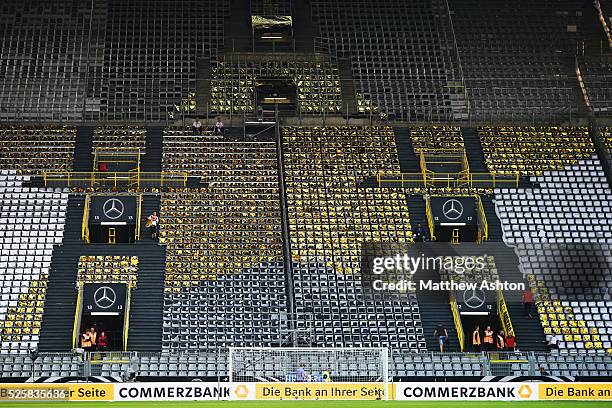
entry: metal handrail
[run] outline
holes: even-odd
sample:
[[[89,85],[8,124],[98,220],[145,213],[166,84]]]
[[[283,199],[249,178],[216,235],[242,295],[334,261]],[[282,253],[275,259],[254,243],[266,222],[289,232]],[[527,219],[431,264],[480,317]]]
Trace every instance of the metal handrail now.
[[[435,226],[430,205],[429,196],[426,196],[425,203],[426,201],[426,217],[427,219],[430,232],[430,240],[435,242],[436,238],[434,233],[435,229]]]
[[[498,187],[498,185],[507,185],[510,187],[518,187],[520,179],[520,173],[516,172],[508,175],[499,175],[495,173],[472,173],[463,171],[454,173],[438,172],[434,172],[430,170],[410,173],[397,173],[385,172],[377,173],[376,177],[379,187],[384,187],[385,184],[395,184],[400,183],[402,188],[407,187],[411,187],[411,184],[417,184],[417,187],[437,187],[436,185],[447,188],[454,187],[459,188],[466,184],[470,188],[474,188],[478,183],[483,189],[488,185],[493,188]]]
[[[480,219],[481,233],[480,241],[484,241],[488,240],[488,223],[482,202],[481,198],[479,195],[475,195],[476,203],[477,201],[478,211],[478,218]]]
[[[65,182],[67,187],[76,187],[88,184],[91,188],[101,183],[112,181],[114,187],[119,187],[124,179],[127,183],[135,178],[139,187],[144,183],[157,183],[161,186],[171,180],[178,182],[186,187],[188,177],[188,173],[171,171],[163,172],[142,172],[136,169],[126,172],[98,172],[100,171],[87,172],[50,171],[43,173],[43,179],[46,186],[53,182]]]
[[[510,334],[514,335],[514,331],[504,295],[502,290],[498,290],[498,315],[500,316],[503,329],[506,335]]]
[[[461,352],[463,352],[465,348],[465,342],[464,333],[458,308],[455,298],[453,293],[451,292],[449,297],[449,301],[451,309],[459,343]]]

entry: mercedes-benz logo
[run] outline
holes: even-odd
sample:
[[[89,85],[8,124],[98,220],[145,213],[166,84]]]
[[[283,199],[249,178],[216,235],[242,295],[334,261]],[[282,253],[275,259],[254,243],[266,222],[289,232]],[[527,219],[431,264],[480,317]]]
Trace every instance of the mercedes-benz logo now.
[[[477,309],[484,305],[486,300],[486,296],[485,292],[479,289],[468,289],[463,292],[463,301],[469,308],[473,309]]]
[[[107,309],[111,307],[115,304],[116,300],[116,294],[114,290],[110,287],[106,286],[102,286],[95,291],[93,296],[94,302],[99,308],[103,309]]]
[[[450,220],[455,220],[461,217],[463,213],[463,206],[459,200],[453,199],[449,199],[443,204],[442,211],[445,217]]]
[[[115,198],[111,198],[106,201],[103,206],[103,211],[105,216],[110,219],[114,220],[119,218],[123,215],[124,211],[124,205],[121,200]]]

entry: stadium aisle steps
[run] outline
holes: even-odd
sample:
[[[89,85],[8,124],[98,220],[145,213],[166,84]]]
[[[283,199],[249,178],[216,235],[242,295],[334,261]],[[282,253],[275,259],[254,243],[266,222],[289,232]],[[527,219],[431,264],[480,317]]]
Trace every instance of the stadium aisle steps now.
[[[54,248],[52,261],[50,270],[39,343],[39,351],[47,352],[56,351],[69,351],[72,347],[72,336],[77,297],[77,291],[75,287],[78,261],[81,254],[80,250],[81,228],[85,196],[70,195],[68,203],[63,244]]]
[[[406,173],[411,173],[420,172],[419,160],[415,152],[413,147],[409,128],[394,128],[397,149],[401,172]]]
[[[128,343],[128,350],[147,351],[161,351],[162,333],[164,287],[166,255],[165,247],[159,245],[157,241],[150,238],[149,231],[145,227],[147,217],[154,211],[159,213],[160,203],[160,196],[156,195],[143,195],[141,224],[142,232],[140,241],[135,244],[134,252],[139,258],[139,268],[137,289],[132,292],[130,320]]]
[[[355,85],[354,85],[350,58],[339,59],[338,64],[341,81],[340,81],[342,101],[342,114],[346,115],[348,104],[348,115],[353,116],[358,113],[357,108],[356,94]]]
[[[448,292],[423,290],[417,290],[416,293],[421,315],[421,320],[428,351],[439,351],[439,345],[437,337],[432,336],[439,322],[447,329],[449,335],[449,339],[444,351],[449,352],[459,352],[460,348],[449,302],[449,296]],[[431,279],[434,281],[440,281],[440,274],[436,271],[430,271],[425,273],[421,272],[417,272],[414,276],[414,281]]]
[[[73,172],[91,172],[93,169],[93,157],[92,153],[93,143],[93,137],[94,127],[89,127],[81,126],[77,128],[77,132],[74,153]]]
[[[537,311],[534,311],[534,319],[526,319],[523,314],[522,291],[505,291],[504,294],[511,320],[515,333],[517,344],[517,348],[521,350],[546,351],[545,340],[545,334],[537,316]],[[512,248],[506,247],[508,249],[497,254],[495,260],[499,275],[502,281],[517,282],[523,282],[528,288],[528,283],[524,280],[523,276],[518,267],[519,261],[517,256]],[[500,242],[500,245],[506,245]]]
[[[413,234],[416,230],[418,223],[421,223],[425,230],[425,240],[430,240],[429,226],[427,221],[426,210],[426,205],[423,196],[419,195],[407,195],[406,200],[410,216],[410,220]]]
[[[143,224],[142,239],[135,244],[119,244],[115,245],[97,244],[86,244],[81,239],[81,227],[85,196],[71,194],[69,198],[64,239],[63,244],[54,250],[52,260],[39,345],[40,351],[69,351],[72,347],[72,335],[77,296],[76,283],[78,262],[81,255],[112,255],[139,256],[139,266],[137,287],[132,293],[132,303],[128,344],[129,350],[150,351],[161,351],[161,341],[164,279],[165,275],[165,248],[158,245],[157,241],[152,240]],[[159,211],[159,196],[143,196],[142,223],[152,211]]]
[[[462,128],[462,133],[468,161],[471,173],[488,173],[489,171],[486,165],[483,149],[478,132],[476,128]]]
[[[481,199],[487,220],[488,226],[488,240],[494,242],[503,242],[503,233],[500,221],[496,213],[495,208],[494,200],[491,196],[481,195]]]
[[[146,143],[145,145],[146,153],[143,157],[141,164],[141,170],[144,172],[161,172],[162,167],[163,137],[163,127],[147,127],[146,132]]]

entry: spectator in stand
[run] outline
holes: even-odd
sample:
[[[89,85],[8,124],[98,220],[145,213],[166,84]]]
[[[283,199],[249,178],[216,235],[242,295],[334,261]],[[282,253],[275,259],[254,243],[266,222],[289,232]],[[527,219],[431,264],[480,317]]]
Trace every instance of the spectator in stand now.
[[[504,351],[505,349],[505,334],[503,330],[499,330],[499,331],[496,337],[496,343],[497,351]]]
[[[474,351],[479,352],[481,348],[481,344],[480,331],[479,326],[477,325],[474,330],[472,334],[472,347]]]
[[[222,121],[221,122],[221,118],[217,117],[214,129],[214,135],[219,135],[223,136],[224,134],[224,125]]]
[[[506,350],[509,351],[515,351],[515,346],[516,346],[514,334],[515,333],[511,332],[507,335],[506,340]]]
[[[533,295],[530,289],[528,288],[527,287],[523,294],[524,311],[524,315],[529,318],[533,318],[532,314],[533,306]]]
[[[439,345],[440,352],[444,352],[444,346],[448,339],[448,333],[446,329],[443,325],[442,323],[438,323],[438,325],[434,331],[434,337],[437,338]]]
[[[102,331],[99,336],[97,340],[97,347],[98,351],[107,351],[109,341],[104,331]]]
[[[425,231],[421,223],[418,223],[418,224],[413,233],[415,243],[416,242],[424,242],[425,236]]]
[[[552,334],[549,338],[547,342],[547,346],[549,351],[555,350],[559,350],[559,343],[560,339],[559,338],[556,334]]]
[[[196,118],[192,124],[192,132],[195,136],[196,134],[201,135],[202,133],[202,124],[199,118]]]
[[[159,218],[156,212],[153,212],[147,219],[146,227],[149,228],[151,234],[151,238],[155,240],[158,236],[159,226]]]
[[[538,369],[540,375],[542,376],[546,376],[550,375],[545,369],[543,366],[539,366]]]
[[[91,351],[92,345],[91,335],[89,329],[87,329],[81,336],[81,348],[85,351]]]
[[[484,340],[483,342],[485,351],[491,351],[495,348],[494,347],[493,341],[494,343],[493,335],[494,333],[490,326],[487,326],[484,332]]]

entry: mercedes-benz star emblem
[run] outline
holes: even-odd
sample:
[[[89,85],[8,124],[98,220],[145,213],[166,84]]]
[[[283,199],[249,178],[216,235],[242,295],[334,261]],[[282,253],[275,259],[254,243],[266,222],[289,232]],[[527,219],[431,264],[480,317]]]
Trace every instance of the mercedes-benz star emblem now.
[[[463,301],[469,308],[473,309],[477,309],[484,305],[486,300],[486,296],[485,292],[479,289],[469,289],[464,291],[463,296]]]
[[[110,219],[114,220],[119,218],[123,215],[124,211],[124,205],[121,200],[115,198],[111,198],[106,201],[103,206],[103,211],[105,216]]]
[[[94,302],[99,308],[103,309],[107,309],[111,307],[115,304],[116,300],[116,294],[114,290],[110,287],[106,286],[102,286],[95,291],[93,296]]]
[[[445,217],[450,220],[455,220],[461,217],[463,213],[463,206],[459,200],[453,199],[448,199],[443,205],[442,211]]]

